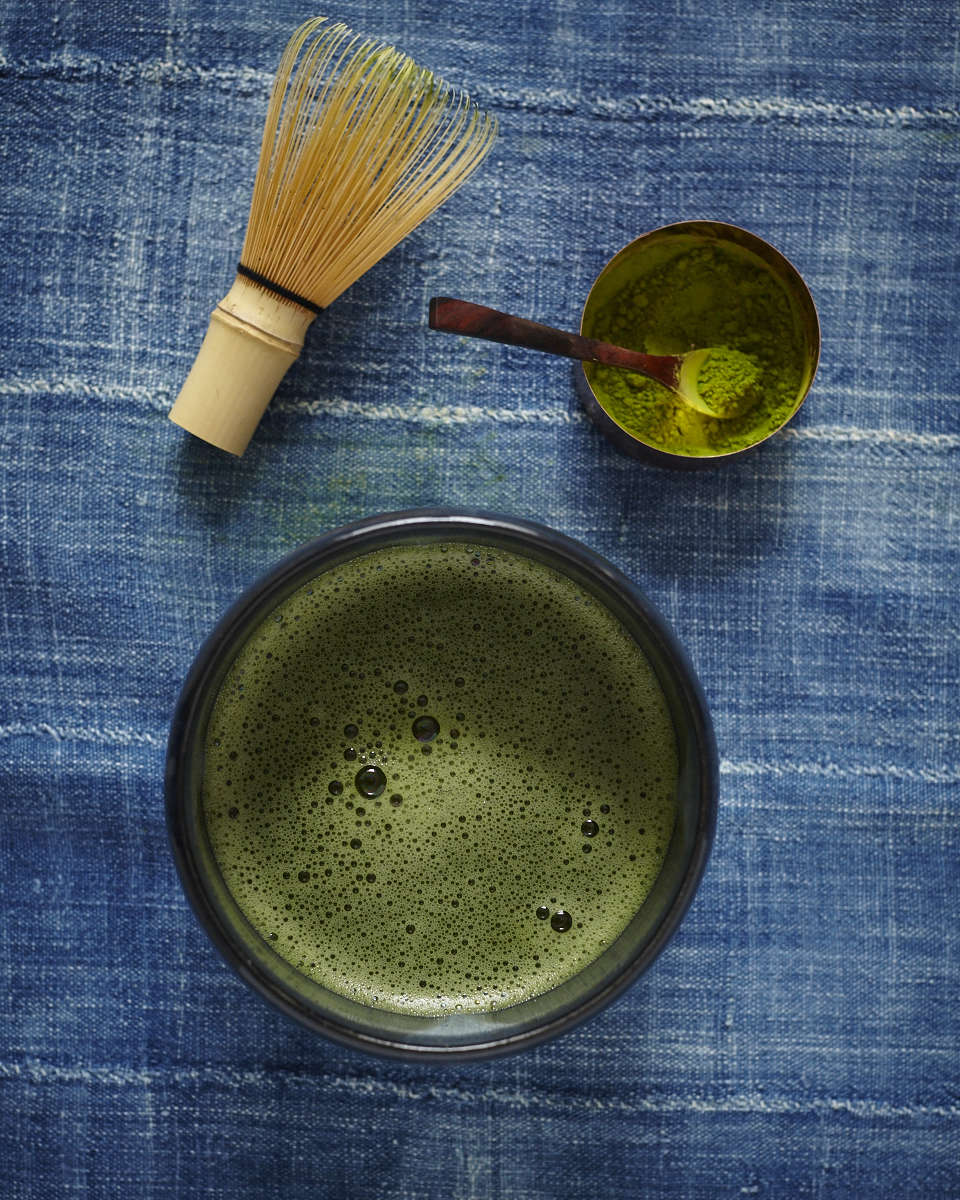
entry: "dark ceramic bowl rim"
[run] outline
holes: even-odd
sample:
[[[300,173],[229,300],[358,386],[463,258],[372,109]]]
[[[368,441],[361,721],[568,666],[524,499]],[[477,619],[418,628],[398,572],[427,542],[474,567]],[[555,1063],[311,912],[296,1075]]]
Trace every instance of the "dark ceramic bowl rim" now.
[[[186,678],[172,719],[165,769],[166,816],[171,847],[183,889],[201,925],[229,965],[255,991],[300,1023],[340,1044],[381,1055],[409,1060],[454,1062],[493,1057],[529,1047],[567,1031],[611,1003],[651,965],[679,925],[696,892],[712,846],[718,803],[718,762],[712,724],[702,691],[688,658],[663,619],[639,589],[615,567],[581,543],[541,524],[471,509],[432,508],[384,514],[347,524],[308,542],[283,558],[248,587],[222,616],[199,649]],[[385,535],[401,541],[429,535],[439,540],[506,537],[520,553],[538,551],[541,561],[588,575],[628,605],[649,628],[670,663],[690,718],[690,733],[696,749],[700,783],[693,845],[677,892],[638,954],[604,985],[555,1018],[516,1034],[453,1046],[410,1043],[345,1026],[287,990],[249,959],[210,899],[184,827],[184,808],[188,800],[186,770],[194,719],[223,667],[225,649],[235,653],[239,631],[249,623],[251,610],[258,610],[258,620],[291,592],[291,582],[303,579],[308,568],[322,571],[327,560],[363,553],[370,542],[381,546]]]
[[[582,335],[598,287],[620,262],[630,257],[646,243],[674,236],[701,236],[708,240],[724,241],[747,248],[788,286],[804,324],[804,332],[809,344],[809,378],[795,405],[781,423],[745,446],[718,454],[688,455],[665,450],[632,433],[610,415],[595,392],[581,362],[574,365],[574,386],[583,407],[596,427],[622,452],[653,465],[682,470],[708,469],[753,453],[792,422],[804,405],[815,380],[821,353],[821,329],[817,309],[808,285],[795,265],[780,251],[762,237],[743,227],[717,220],[701,218],[668,223],[639,235],[623,246],[605,264],[592,283],[581,313],[580,331]]]

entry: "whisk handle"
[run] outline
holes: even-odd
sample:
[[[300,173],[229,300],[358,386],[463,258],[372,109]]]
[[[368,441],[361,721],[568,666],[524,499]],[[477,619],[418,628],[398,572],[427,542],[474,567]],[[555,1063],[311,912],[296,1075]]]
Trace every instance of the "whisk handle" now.
[[[214,311],[200,350],[168,417],[192,434],[236,456],[242,455],[277,386],[299,354],[307,327],[314,319],[314,314],[287,302],[239,274],[232,287]]]
[[[676,387],[679,360],[672,356],[649,355],[552,327],[464,300],[447,297],[433,297],[429,306],[429,324],[431,329],[537,350],[582,361],[597,363],[640,372],[672,387]]]

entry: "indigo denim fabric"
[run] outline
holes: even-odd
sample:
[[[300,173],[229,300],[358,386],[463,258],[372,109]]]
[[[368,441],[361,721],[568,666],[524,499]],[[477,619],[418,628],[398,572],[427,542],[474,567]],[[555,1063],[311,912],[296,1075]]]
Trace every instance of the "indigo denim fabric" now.
[[[188,436],[165,419],[240,252],[270,80],[288,34],[310,12],[292,1],[0,0],[0,290],[0,773],[0,1194],[4,1197],[354,1197],[360,1200],[564,1200],[569,1197],[960,1197],[960,761],[957,720],[960,508],[958,3],[865,4],[823,0],[654,4],[647,0],[478,0],[470,5],[344,1],[330,15],[398,45],[473,95],[502,126],[495,152],[468,185],[320,317],[243,459],[235,460]],[[298,543],[360,515],[437,504],[467,504],[541,521],[584,541],[630,575],[661,609],[690,653],[712,706],[721,757],[721,803],[714,855],[687,919],[654,967],[612,1007],[568,1036],[518,1057],[447,1069],[379,1060],[330,1045],[270,1009],[226,968],[186,906],[168,850],[161,793],[165,742],[175,697],[201,640],[242,588]],[[603,263],[638,233],[683,218],[727,219],[772,241],[807,278],[822,317],[823,355],[817,382],[796,421],[755,454],[710,472],[674,474],[621,457],[581,415],[565,361],[428,331],[427,298],[455,294],[571,328]]]

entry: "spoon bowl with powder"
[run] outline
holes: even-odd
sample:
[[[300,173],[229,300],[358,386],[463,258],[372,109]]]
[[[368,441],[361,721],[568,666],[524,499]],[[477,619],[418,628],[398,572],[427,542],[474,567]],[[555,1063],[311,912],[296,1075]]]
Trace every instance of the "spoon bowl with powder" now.
[[[429,324],[431,329],[532,349],[585,362],[599,364],[642,375],[670,389],[691,409],[715,419],[725,420],[740,416],[756,401],[761,366],[756,357],[738,350],[720,346],[695,349],[682,354],[651,354],[629,349],[604,341],[565,331],[464,300],[447,297],[433,297],[429,306]]]

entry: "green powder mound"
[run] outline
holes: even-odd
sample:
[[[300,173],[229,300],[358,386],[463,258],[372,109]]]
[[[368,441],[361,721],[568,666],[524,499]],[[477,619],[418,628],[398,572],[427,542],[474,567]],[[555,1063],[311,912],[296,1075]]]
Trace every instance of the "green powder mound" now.
[[[799,326],[783,286],[758,260],[743,252],[713,244],[686,249],[648,274],[627,284],[587,320],[585,334],[651,354],[683,354],[693,349],[714,348],[738,352],[749,357],[758,372],[750,394],[756,399],[738,415],[723,420],[697,412],[664,386],[639,375],[588,363],[586,374],[604,410],[627,431],[648,444],[671,453],[692,456],[722,455],[747,447],[764,437],[789,419],[799,400],[804,378],[804,350]]]
[[[678,758],[672,722],[659,682],[643,652],[615,617],[571,581],[524,557],[484,547],[452,544],[386,548],[345,563],[299,589],[251,636],[221,688],[208,728],[202,796],[204,821],[224,882],[258,935],[291,965],[327,988],[370,1006],[427,1016],[501,1008],[542,993],[582,970],[624,931],[660,873],[676,818]]]
[[[755,356],[727,348],[712,349],[701,366],[696,379],[696,388],[701,402],[719,417],[729,418],[744,412],[757,403],[759,398],[757,389],[762,373],[761,364]]]

